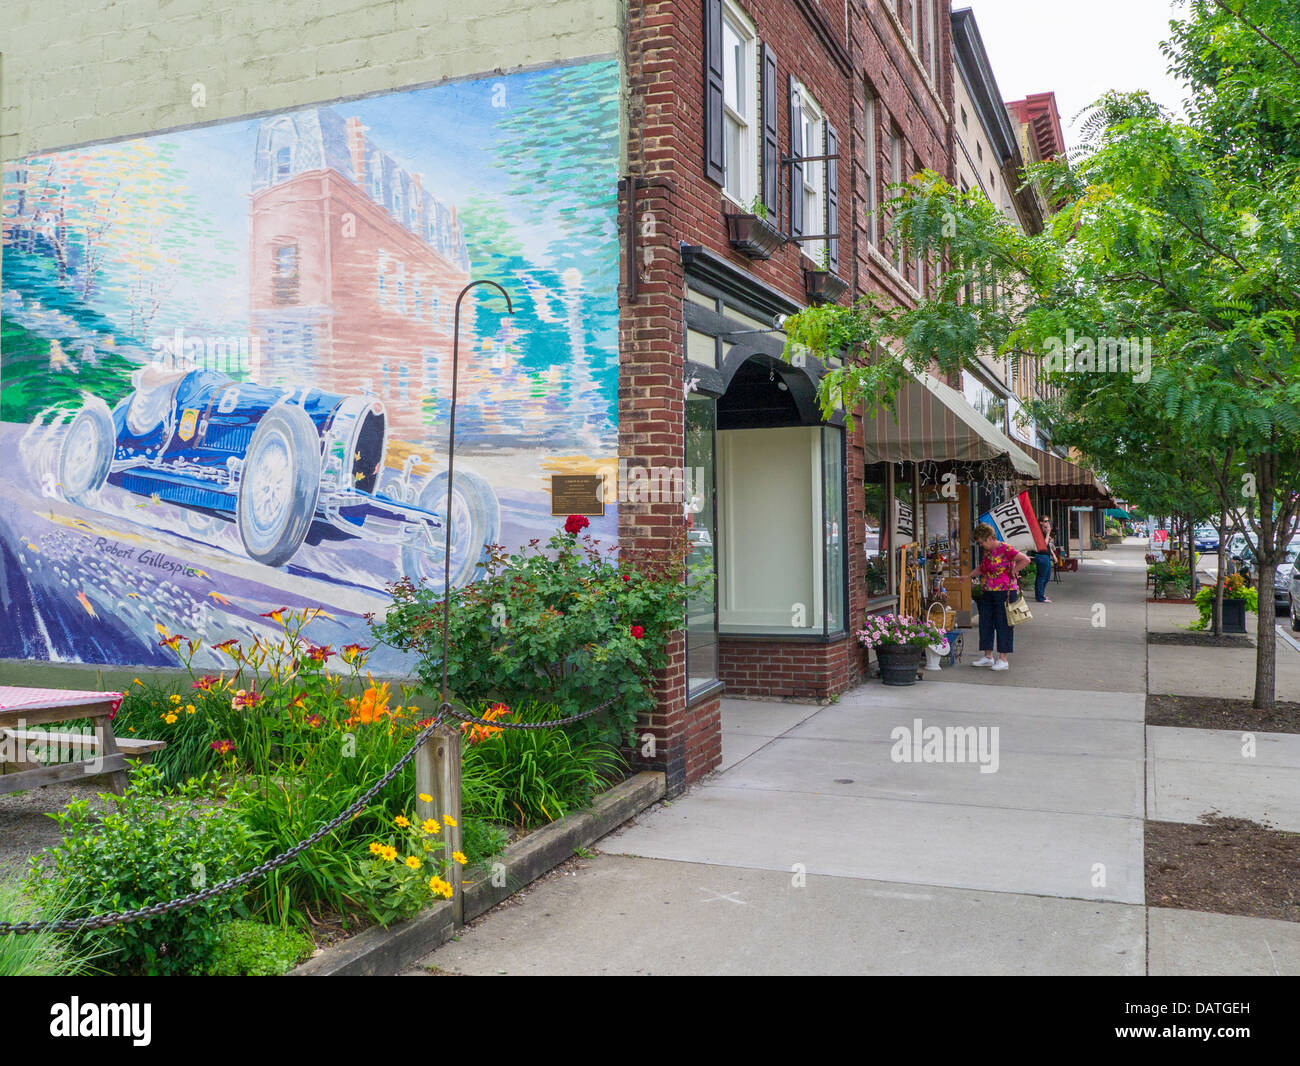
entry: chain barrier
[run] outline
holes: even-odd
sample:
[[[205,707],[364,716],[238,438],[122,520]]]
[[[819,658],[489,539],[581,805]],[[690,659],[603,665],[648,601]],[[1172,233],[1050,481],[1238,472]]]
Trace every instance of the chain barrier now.
[[[464,714],[445,701],[439,707],[438,712],[422,731],[407,752],[357,800],[339,815],[287,850],[246,872],[195,893],[130,911],[88,916],[84,918],[12,923],[0,921],[0,935],[26,935],[41,932],[78,932],[126,924],[148,917],[159,916],[215,897],[247,884],[285,865],[356,815],[405,768],[446,717],[450,716],[470,724],[527,730],[559,727],[588,718],[612,706],[618,698],[614,697],[589,710],[558,719],[534,723],[494,721]]]

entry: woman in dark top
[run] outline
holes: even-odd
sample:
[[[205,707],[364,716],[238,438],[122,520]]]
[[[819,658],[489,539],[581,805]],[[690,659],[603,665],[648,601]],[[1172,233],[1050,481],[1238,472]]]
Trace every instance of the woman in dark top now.
[[[1034,560],[1036,567],[1035,593],[1037,602],[1046,603],[1052,602],[1046,595],[1046,589],[1052,573],[1052,564],[1055,548],[1052,532],[1052,523],[1050,518],[1044,518],[1039,521],[1043,536],[1046,543],[1046,551],[1035,553]]]

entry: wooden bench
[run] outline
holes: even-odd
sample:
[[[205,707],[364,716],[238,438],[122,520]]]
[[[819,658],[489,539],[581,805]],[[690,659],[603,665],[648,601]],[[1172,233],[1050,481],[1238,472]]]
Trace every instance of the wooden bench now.
[[[42,730],[0,728],[0,737],[6,737],[28,744],[40,741],[46,748],[55,747],[71,755],[75,753],[79,758],[91,758],[99,749],[99,738],[92,734],[47,732]],[[127,759],[148,761],[154,752],[163,750],[167,746],[167,741],[116,737],[115,741],[118,749]]]

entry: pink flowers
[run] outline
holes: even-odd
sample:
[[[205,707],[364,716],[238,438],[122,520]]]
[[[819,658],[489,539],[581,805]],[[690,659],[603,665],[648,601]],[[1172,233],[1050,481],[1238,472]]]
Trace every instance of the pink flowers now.
[[[371,649],[368,647],[353,643],[344,646],[340,651],[340,655],[344,662],[351,666],[360,664],[363,660],[363,655]]]
[[[236,710],[240,710],[254,707],[261,698],[259,694],[256,690],[247,690],[239,689],[231,701],[232,709]]]
[[[226,739],[210,742],[210,748],[218,754],[223,755],[231,754],[234,750],[235,745],[232,740]]]
[[[590,526],[589,520],[585,516],[577,515],[570,515],[566,520],[564,527],[566,533],[576,536],[582,530]]]
[[[220,679],[217,677],[209,675],[204,675],[192,684],[192,688],[205,691],[211,691]]]

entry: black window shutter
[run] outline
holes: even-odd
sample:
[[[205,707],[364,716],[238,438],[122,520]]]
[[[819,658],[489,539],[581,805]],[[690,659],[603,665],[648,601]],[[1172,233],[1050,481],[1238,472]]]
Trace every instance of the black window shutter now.
[[[803,187],[804,164],[793,163],[790,172],[790,232],[793,237],[804,234]],[[789,100],[791,156],[796,158],[804,156],[804,147],[802,143],[802,126],[800,109],[797,105],[798,91],[794,76],[790,74],[788,84]]]
[[[704,124],[705,156],[705,173],[708,178],[722,186],[725,182],[724,119],[724,87],[722,17],[722,0],[705,0],[704,11],[705,107]]]
[[[762,174],[762,201],[768,210],[769,218],[776,219],[780,208],[779,101],[777,57],[765,41],[761,46]]]
[[[833,234],[838,232],[838,160],[827,160],[825,173],[826,177],[826,233]],[[838,273],[839,265],[839,248],[838,239],[827,239],[829,270],[833,273]],[[825,136],[826,142],[825,153],[829,156],[837,155],[838,149],[837,135],[833,126],[827,121]]]

